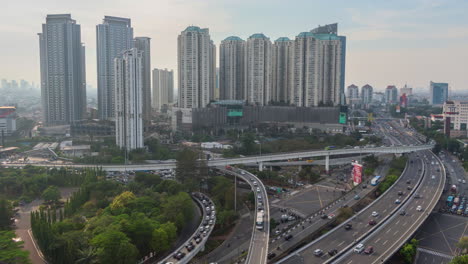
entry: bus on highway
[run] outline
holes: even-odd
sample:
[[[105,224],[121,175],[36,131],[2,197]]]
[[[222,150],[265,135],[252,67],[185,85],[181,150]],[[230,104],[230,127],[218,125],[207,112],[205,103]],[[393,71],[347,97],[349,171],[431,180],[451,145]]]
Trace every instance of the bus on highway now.
[[[452,207],[454,198],[453,196],[448,196],[447,199],[446,204],[448,207]]]
[[[326,150],[334,149],[337,147],[333,146],[328,146],[323,149]]]
[[[375,176],[371,181],[371,185],[374,186],[378,185],[380,181],[381,176]]]
[[[256,224],[256,228],[259,230],[262,230],[263,228],[263,217],[264,213],[263,211],[259,211],[257,214]]]

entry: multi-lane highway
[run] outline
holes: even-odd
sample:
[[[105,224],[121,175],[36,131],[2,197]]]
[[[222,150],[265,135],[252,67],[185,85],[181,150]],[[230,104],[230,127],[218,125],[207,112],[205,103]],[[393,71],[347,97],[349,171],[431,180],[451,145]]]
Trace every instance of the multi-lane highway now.
[[[372,264],[385,262],[389,258],[407,241],[426,219],[439,200],[445,183],[445,174],[443,166],[438,158],[431,152],[425,152],[422,158],[427,168],[422,182],[415,192],[410,198],[407,203],[403,205],[401,210],[405,210],[405,216],[398,213],[394,214],[387,222],[375,231],[368,237],[358,242],[363,244],[364,248],[373,247],[373,252],[369,254],[354,252],[354,249],[350,249],[341,257],[333,263],[343,263],[347,264],[356,263],[372,263]],[[421,197],[416,199],[416,193]]]
[[[245,264],[265,264],[267,261],[268,248],[269,244],[270,220],[270,214],[268,196],[264,185],[258,177],[247,171],[233,167],[219,168],[220,171],[240,178],[249,183],[255,195],[256,205],[256,215],[251,240]],[[260,224],[260,219],[257,219],[260,213],[262,222]]]
[[[277,263],[322,263],[331,257],[328,252],[345,250],[348,246],[353,244],[360,237],[367,233],[370,229],[377,228],[383,219],[391,213],[398,204],[395,203],[397,199],[402,201],[408,197],[410,192],[409,187],[413,188],[418,181],[422,176],[424,168],[422,162],[418,157],[419,154],[411,154],[409,160],[409,164],[398,180],[387,192],[383,194],[375,201],[356,215],[318,239],[310,243],[289,255]],[[352,224],[351,229],[345,230],[345,224]],[[375,225],[368,224],[372,220],[376,221]],[[377,212],[378,216],[372,216],[372,212]],[[322,254],[316,253],[316,250],[320,250]]]
[[[199,252],[203,249],[207,240],[211,233],[216,222],[216,213],[214,204],[209,197],[201,193],[192,193],[192,197],[197,203],[202,210],[202,218],[200,224],[198,228],[194,233],[186,242],[165,258],[157,264],[184,264],[189,262]],[[146,263],[151,263],[149,262],[143,262]]]

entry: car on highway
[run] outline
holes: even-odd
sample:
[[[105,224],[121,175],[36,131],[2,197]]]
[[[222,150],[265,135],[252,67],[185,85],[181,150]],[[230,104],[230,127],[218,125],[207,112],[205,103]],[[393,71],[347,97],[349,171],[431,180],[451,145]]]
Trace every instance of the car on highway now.
[[[396,199],[395,202],[395,204],[400,204],[402,202],[398,199]]]
[[[372,246],[368,246],[364,251],[365,254],[371,254],[375,251],[374,250]]]
[[[331,256],[333,256],[337,254],[338,252],[338,250],[337,249],[333,249],[329,251],[328,250],[328,254]]]
[[[403,195],[403,191],[398,191],[398,195],[400,196]]]
[[[421,198],[420,194],[418,193],[416,193],[414,197],[415,198]]]
[[[371,220],[367,223],[372,226],[375,225],[376,225],[376,221],[375,220]]]
[[[260,192],[260,188],[258,186],[256,190],[259,194]]]
[[[458,179],[458,182],[461,183],[463,181],[460,179]]]
[[[411,186],[407,186],[407,190],[411,190],[413,188]]]
[[[269,259],[273,259],[276,255],[276,253],[272,252],[268,254],[267,257]]]
[[[431,179],[435,179],[435,175],[432,175]]]
[[[316,249],[313,254],[318,257],[320,257],[324,254],[322,250],[320,249]]]
[[[377,217],[379,215],[378,212],[374,211],[373,211],[371,215],[374,217]]]
[[[358,253],[362,253],[360,252],[364,251],[365,247],[364,244],[361,243],[359,244],[354,248],[354,252]]]
[[[465,184],[467,182],[464,180],[462,180],[462,183]]]
[[[407,182],[407,184],[411,184],[411,180],[407,180],[406,184]]]
[[[405,210],[401,210],[400,213],[400,215],[405,216],[403,215],[407,215],[406,214]]]
[[[322,219],[326,219],[329,217],[325,214],[322,214],[321,217]]]
[[[288,241],[292,239],[293,235],[291,234],[287,234],[289,235],[285,236],[285,240]]]
[[[424,210],[422,208],[422,206],[418,205],[420,206],[417,206],[416,210],[420,212],[420,211]]]
[[[354,197],[354,200],[359,200],[360,198],[360,196],[356,194]]]
[[[335,214],[329,214],[328,217],[328,219],[331,219],[335,217]]]
[[[244,175],[245,175],[245,171],[241,171],[241,174]]]
[[[345,230],[349,230],[352,229],[352,224],[349,224],[349,223],[345,225]]]

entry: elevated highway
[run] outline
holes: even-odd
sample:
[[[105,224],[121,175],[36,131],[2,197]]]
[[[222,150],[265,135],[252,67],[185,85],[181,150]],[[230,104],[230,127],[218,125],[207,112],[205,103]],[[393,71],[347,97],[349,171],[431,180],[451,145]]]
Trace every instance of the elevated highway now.
[[[255,204],[256,214],[260,212],[264,213],[263,220],[263,225],[261,229],[259,229],[255,220],[253,224],[253,231],[245,264],[263,264],[267,263],[268,245],[269,247],[270,217],[270,211],[267,192],[264,185],[259,178],[245,170],[234,168],[226,169],[222,168],[218,168],[221,172],[238,177],[249,183],[255,195],[256,205]]]
[[[400,154],[432,149],[434,145],[432,144],[424,144],[426,145],[407,146],[373,147],[346,149],[324,150],[303,151],[262,155],[258,156],[252,156],[236,158],[210,160],[206,164],[211,167],[255,163],[259,164],[259,169],[263,171],[263,163],[266,162],[286,160],[302,158],[325,157],[325,165],[327,172],[329,169],[329,157],[339,155],[383,154],[387,153]],[[163,162],[158,164],[141,164],[119,165],[99,165],[103,170],[110,171],[134,171],[149,170],[172,169],[176,168],[176,162]],[[98,165],[92,164],[52,164],[29,164],[34,166],[53,167],[84,168],[93,168]],[[28,165],[28,164],[19,163],[15,164],[9,163],[11,164],[0,164],[4,167],[22,167]]]

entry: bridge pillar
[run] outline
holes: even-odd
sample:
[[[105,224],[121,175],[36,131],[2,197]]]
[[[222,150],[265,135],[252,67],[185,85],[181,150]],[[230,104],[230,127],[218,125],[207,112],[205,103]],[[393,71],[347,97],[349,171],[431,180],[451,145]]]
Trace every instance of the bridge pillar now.
[[[330,167],[329,162],[329,156],[328,154],[325,158],[325,170],[328,175],[329,172],[329,165]]]
[[[263,162],[259,162],[258,165],[259,163],[259,171],[263,171]]]

